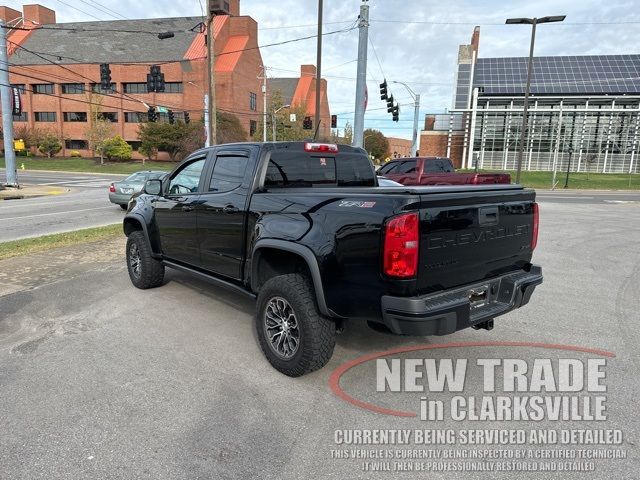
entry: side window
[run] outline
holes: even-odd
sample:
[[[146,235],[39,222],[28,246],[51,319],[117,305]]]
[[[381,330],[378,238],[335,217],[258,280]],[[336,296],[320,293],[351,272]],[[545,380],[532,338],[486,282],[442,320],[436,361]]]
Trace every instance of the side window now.
[[[396,173],[402,173],[404,174],[411,173],[415,172],[416,165],[416,161],[406,161],[401,164]]]
[[[242,156],[218,156],[214,168],[209,188],[209,192],[221,193],[228,192],[237,188],[241,185],[245,174],[248,163],[248,157]]]
[[[451,172],[455,171],[451,167],[451,162],[447,159],[442,159],[436,158],[438,159],[426,160],[425,163],[424,172],[435,172],[439,173],[446,172]]]
[[[187,165],[175,174],[169,183],[168,192],[170,194],[177,194],[177,195],[197,192],[202,171],[205,164],[205,159],[200,159]]]

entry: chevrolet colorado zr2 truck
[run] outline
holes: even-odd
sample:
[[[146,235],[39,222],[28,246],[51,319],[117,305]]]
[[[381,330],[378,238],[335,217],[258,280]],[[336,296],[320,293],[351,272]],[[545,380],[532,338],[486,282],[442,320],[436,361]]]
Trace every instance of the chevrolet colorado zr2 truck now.
[[[374,169],[364,150],[343,145],[303,142],[224,144],[194,152],[163,179],[148,179],[142,192],[131,199],[123,226],[127,239],[126,260],[132,285],[142,289],[162,286],[165,266],[180,270],[257,298],[255,327],[262,351],[274,368],[287,375],[296,377],[323,367],[332,357],[336,333],[348,319],[366,319],[370,325],[400,335],[446,335],[468,327],[492,329],[494,318],[526,304],[542,279],[541,268],[530,263],[538,235],[538,208],[533,190],[517,185],[494,185],[379,187]]]

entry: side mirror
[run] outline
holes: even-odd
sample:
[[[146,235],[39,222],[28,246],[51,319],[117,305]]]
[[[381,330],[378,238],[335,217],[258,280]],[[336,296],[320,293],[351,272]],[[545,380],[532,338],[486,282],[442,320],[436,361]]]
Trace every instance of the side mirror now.
[[[144,189],[144,193],[152,195],[160,195],[160,194],[162,190],[162,181],[159,179],[150,179],[145,182]]]

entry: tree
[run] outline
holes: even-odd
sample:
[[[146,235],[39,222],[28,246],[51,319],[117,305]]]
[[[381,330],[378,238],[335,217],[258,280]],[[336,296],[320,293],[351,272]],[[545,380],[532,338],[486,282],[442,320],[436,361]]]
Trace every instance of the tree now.
[[[272,93],[267,108],[267,141],[273,141],[273,123],[275,118],[276,141],[298,141],[313,137],[315,132],[315,125],[313,125],[314,130],[303,130],[303,120],[305,116],[308,116],[306,104],[298,104],[285,108],[280,108],[285,105],[280,91],[277,90]],[[264,116],[261,114],[256,131],[252,137],[253,141],[263,141],[263,134]],[[290,114],[295,114],[296,118],[295,122],[290,121]],[[272,113],[280,109],[276,115]]]
[[[62,144],[60,139],[55,133],[49,132],[43,136],[38,145],[38,150],[49,158],[58,153],[62,150]]]
[[[47,132],[43,130],[36,128],[30,128],[25,125],[16,128],[14,132],[14,139],[21,139],[25,142],[25,146],[28,150],[32,148],[37,148],[43,139]]]
[[[102,143],[101,150],[101,156],[102,154],[109,160],[115,159],[122,160],[131,160],[133,148],[119,135],[114,137],[106,140]]]
[[[345,144],[351,145],[353,141],[353,128],[351,124],[347,121],[344,128],[344,136],[343,134]]]
[[[204,145],[204,131],[202,123],[196,122],[186,124],[180,120],[172,124],[161,122],[148,122],[140,125],[139,130],[139,139],[141,142],[140,152],[146,155],[150,158],[159,151],[163,151],[168,153],[171,160],[176,161],[188,154]]]
[[[216,120],[217,124],[216,135],[216,143],[219,144],[239,142],[243,142],[247,140],[247,134],[238,118],[232,114],[219,111],[216,111]]]
[[[102,104],[104,99],[104,95],[100,95],[91,91],[86,94],[87,102],[90,106],[90,125],[85,132],[86,137],[94,157],[99,153],[101,165],[104,165],[104,143],[114,136],[114,131],[113,124],[102,117]]]
[[[88,127],[85,133],[91,150],[92,150],[94,157],[98,154],[100,155],[101,166],[104,164],[104,144],[112,137],[114,129],[112,123],[96,116],[93,120],[92,125]]]
[[[363,135],[365,150],[376,160],[383,160],[390,156],[389,144],[387,139],[381,131],[373,129],[365,129]]]

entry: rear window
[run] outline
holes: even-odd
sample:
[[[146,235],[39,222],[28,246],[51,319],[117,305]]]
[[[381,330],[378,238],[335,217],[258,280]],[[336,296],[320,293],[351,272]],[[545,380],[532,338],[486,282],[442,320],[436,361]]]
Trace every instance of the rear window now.
[[[149,177],[149,173],[137,172],[124,179],[127,181],[132,182],[142,182],[146,181]]]
[[[313,155],[297,152],[283,151],[273,151],[269,161],[265,181],[265,187],[287,188],[321,186],[375,186],[374,172],[370,161],[364,155],[350,154],[341,154],[337,156],[321,155]]]

